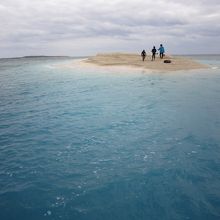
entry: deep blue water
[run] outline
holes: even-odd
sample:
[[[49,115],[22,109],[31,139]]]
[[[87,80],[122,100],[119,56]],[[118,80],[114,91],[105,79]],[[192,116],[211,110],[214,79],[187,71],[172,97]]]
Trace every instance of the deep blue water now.
[[[54,64],[69,63],[69,59],[0,59],[0,220],[38,220],[42,219],[87,220],[181,220],[189,219],[198,220],[220,220],[220,56],[198,56],[194,58],[211,65],[212,69],[170,73],[145,73],[136,71],[127,73],[81,68],[65,68]]]

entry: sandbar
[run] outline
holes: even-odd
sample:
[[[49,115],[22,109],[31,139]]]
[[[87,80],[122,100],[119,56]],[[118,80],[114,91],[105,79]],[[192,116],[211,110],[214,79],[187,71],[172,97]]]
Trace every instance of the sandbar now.
[[[202,69],[209,68],[208,66],[190,58],[181,56],[176,56],[166,55],[162,60],[158,57],[156,57],[155,61],[151,61],[151,57],[150,55],[146,56],[145,61],[143,62],[141,57],[139,54],[133,53],[101,53],[103,54],[98,54],[95,56],[90,57],[82,61],[82,63],[86,64],[90,64],[100,66],[107,66],[111,67],[116,66],[124,66],[131,67],[140,68],[148,70],[171,71]],[[164,63],[164,60],[171,60],[171,63]]]

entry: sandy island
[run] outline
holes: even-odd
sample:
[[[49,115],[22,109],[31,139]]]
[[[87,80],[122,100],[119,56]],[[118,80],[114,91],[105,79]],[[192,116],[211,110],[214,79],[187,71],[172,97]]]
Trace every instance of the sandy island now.
[[[202,64],[192,59],[184,57],[176,56],[167,56],[167,54],[163,60],[158,57],[157,56],[155,61],[151,61],[151,57],[150,55],[146,56],[146,58],[144,62],[142,60],[140,55],[139,54],[129,53],[106,53],[104,54],[97,54],[97,55],[93,57],[89,57],[89,58],[82,61],[85,64],[91,64],[101,66],[126,66],[145,69],[151,70],[170,71],[186,70],[201,69],[208,68],[208,66],[204,64]],[[171,60],[171,63],[164,63],[164,60]]]

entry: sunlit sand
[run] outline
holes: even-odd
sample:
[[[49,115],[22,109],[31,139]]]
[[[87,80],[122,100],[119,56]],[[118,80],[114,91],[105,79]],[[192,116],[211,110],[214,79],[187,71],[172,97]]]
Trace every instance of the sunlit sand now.
[[[192,59],[184,57],[176,56],[165,56],[163,60],[158,57],[157,56],[155,61],[151,61],[151,55],[146,56],[146,58],[144,62],[143,62],[141,57],[139,54],[131,53],[104,53],[102,54],[97,54],[96,56],[90,57],[89,58],[82,61],[81,62],[85,64],[90,64],[100,66],[125,66],[130,67],[141,68],[151,70],[172,71],[184,70],[201,69],[208,68],[208,66],[204,64],[202,64]],[[166,59],[171,60],[171,63],[164,63],[164,60],[168,60]]]

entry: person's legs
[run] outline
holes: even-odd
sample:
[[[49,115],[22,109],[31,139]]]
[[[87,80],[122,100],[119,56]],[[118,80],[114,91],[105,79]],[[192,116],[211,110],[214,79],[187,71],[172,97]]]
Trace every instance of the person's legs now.
[[[155,60],[155,53],[153,53],[152,56],[152,61]]]

